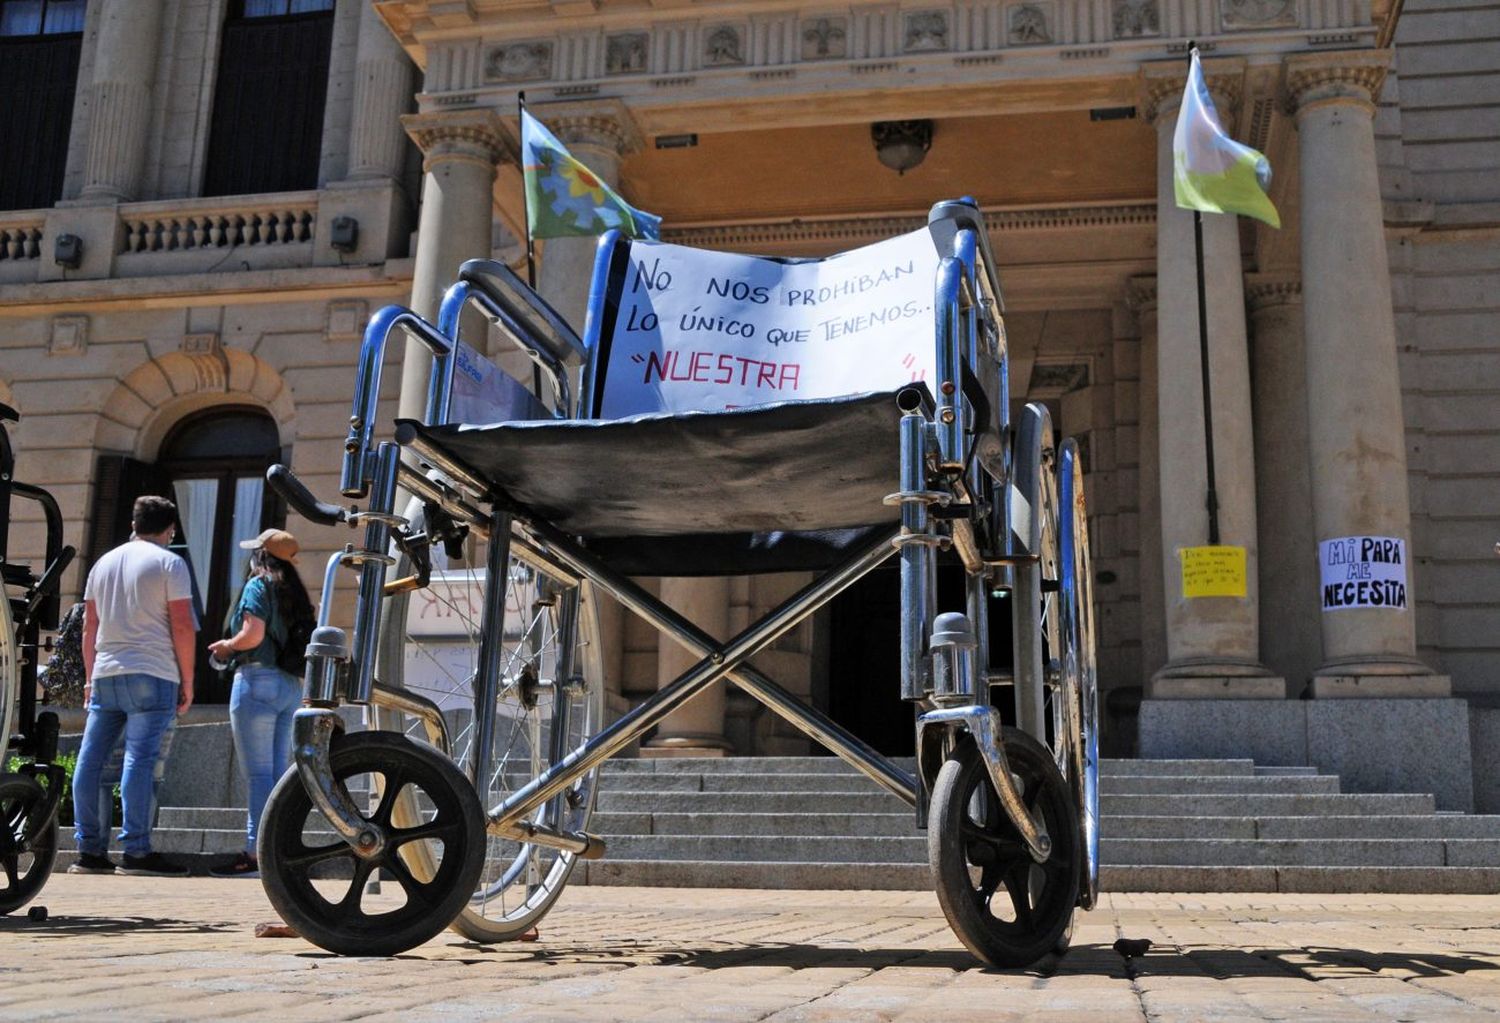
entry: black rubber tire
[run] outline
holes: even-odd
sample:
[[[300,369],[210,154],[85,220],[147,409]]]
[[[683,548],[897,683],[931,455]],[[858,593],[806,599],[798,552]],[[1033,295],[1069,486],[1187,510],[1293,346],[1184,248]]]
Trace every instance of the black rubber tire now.
[[[327,950],[341,955],[388,956],[404,952],[433,938],[449,925],[465,906],[478,881],[485,845],[485,815],[471,783],[452,762],[434,749],[390,732],[364,732],[334,736],[330,758],[333,774],[339,782],[357,774],[379,774],[387,778],[386,797],[366,818],[386,826],[393,841],[379,856],[364,860],[340,839],[326,845],[307,846],[303,827],[313,806],[295,769],[289,770],[273,790],[262,818],[258,846],[262,884],[273,907],[301,936]],[[418,881],[399,854],[402,829],[388,829],[395,794],[411,783],[417,785],[434,805],[436,814],[422,829],[442,841],[442,857],[429,881]],[[366,880],[378,869],[405,891],[407,902],[399,909],[375,914],[362,912]],[[324,897],[312,883],[317,865],[341,859],[352,861],[355,872],[343,899],[336,903]]]
[[[35,827],[37,815],[46,811],[47,798],[45,788],[32,777],[22,774],[2,774],[0,778],[0,916],[22,908],[39,893],[50,876],[57,853],[58,831],[55,812],[32,842],[25,841],[26,834]],[[28,857],[30,861],[23,866],[22,860]]]
[[[1080,845],[1077,820],[1069,788],[1048,750],[1022,731],[1007,726],[1003,731],[1003,743],[1012,774],[1018,778],[1026,805],[1052,842],[1051,855],[1039,865],[1027,853],[1014,826],[1004,816],[979,751],[972,740],[963,739],[941,768],[933,787],[928,819],[928,851],[939,903],[959,940],[980,960],[999,968],[1026,968],[1066,949],[1078,894]],[[992,896],[1008,896],[1013,919],[1005,919],[991,911]],[[970,815],[970,805],[977,798],[983,800],[983,824]]]

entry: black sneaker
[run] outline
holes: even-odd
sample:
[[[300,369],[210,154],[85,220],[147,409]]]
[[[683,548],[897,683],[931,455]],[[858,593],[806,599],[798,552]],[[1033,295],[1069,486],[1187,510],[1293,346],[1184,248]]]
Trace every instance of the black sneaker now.
[[[125,853],[123,863],[115,872],[125,875],[171,877],[186,877],[189,873],[188,868],[171,862],[157,852],[152,852],[138,858]]]
[[[67,874],[115,874],[117,869],[116,864],[106,855],[100,855],[84,853],[78,857],[77,861],[67,868]]]
[[[210,868],[209,874],[215,877],[244,877],[259,878],[258,861],[247,853],[241,852],[233,861]]]

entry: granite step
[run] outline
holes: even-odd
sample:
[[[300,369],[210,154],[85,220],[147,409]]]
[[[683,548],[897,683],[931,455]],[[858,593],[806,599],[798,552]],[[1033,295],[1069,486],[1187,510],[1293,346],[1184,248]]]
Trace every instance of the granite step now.
[[[1111,865],[1101,868],[1101,890],[1128,892],[1271,892],[1300,893],[1478,894],[1500,894],[1500,867],[1489,866],[1444,868],[1389,866],[1255,866]]]

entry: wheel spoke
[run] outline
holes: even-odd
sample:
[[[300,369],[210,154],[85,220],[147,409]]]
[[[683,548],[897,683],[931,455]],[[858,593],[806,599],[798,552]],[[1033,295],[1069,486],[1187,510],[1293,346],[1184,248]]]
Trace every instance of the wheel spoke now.
[[[362,912],[360,904],[366,883],[376,864],[373,860],[356,857],[354,871],[350,886],[345,895],[336,906],[344,914]]]
[[[374,813],[369,819],[374,824],[382,828],[386,828],[390,826],[391,815],[398,795],[407,782],[406,776],[393,770],[384,774],[384,790],[380,801]]]
[[[1033,912],[1030,899],[1029,882],[1030,866],[1029,862],[1022,862],[1014,865],[1005,873],[1004,882],[1016,914],[1017,924],[1030,931],[1034,927]]]
[[[281,860],[287,869],[295,871],[303,871],[319,863],[345,856],[355,857],[353,850],[345,841],[338,841],[328,845],[313,847],[304,846],[301,852]]]
[[[459,822],[444,822],[438,818],[428,823],[414,827],[394,830],[388,833],[386,843],[388,848],[395,848],[413,841],[433,838],[446,840],[463,829]]]
[[[19,887],[20,882],[18,870],[18,856],[8,855],[0,858],[2,862],[7,881],[7,887],[12,890]]]
[[[424,885],[417,881],[401,858],[395,855],[389,855],[382,864],[384,869],[393,875],[405,892],[409,899],[415,899],[427,904],[434,902],[429,893],[429,886]]]

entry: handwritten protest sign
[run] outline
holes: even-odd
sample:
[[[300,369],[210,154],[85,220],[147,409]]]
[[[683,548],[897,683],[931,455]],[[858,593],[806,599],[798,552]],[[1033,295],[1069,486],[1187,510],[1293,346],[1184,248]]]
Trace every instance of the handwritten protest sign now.
[[[1215,546],[1187,547],[1179,549],[1182,572],[1182,590],[1184,598],[1223,597],[1243,598],[1247,596],[1247,571],[1246,550],[1243,546]]]
[[[1319,543],[1319,557],[1322,588],[1322,610],[1326,612],[1358,608],[1377,608],[1391,610],[1405,610],[1408,606],[1407,600],[1406,543],[1400,537],[1354,536],[1331,539]]]
[[[893,389],[909,382],[933,379],[935,354],[933,300],[938,254],[928,231],[922,230],[822,260],[797,263],[641,241],[633,242],[607,364],[601,415],[610,419],[645,412],[714,410]]]

